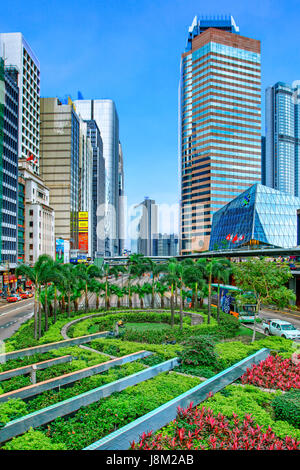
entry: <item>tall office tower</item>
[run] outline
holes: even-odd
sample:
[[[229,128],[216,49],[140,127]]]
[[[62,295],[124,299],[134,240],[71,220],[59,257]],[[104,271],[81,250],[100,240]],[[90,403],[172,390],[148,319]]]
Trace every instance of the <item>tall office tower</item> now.
[[[92,258],[105,256],[105,238],[104,231],[101,232],[101,218],[97,213],[100,206],[99,212],[101,212],[101,206],[105,207],[105,162],[103,156],[103,143],[99,129],[95,120],[86,120],[87,125],[88,135],[91,141],[93,156],[92,188]]]
[[[139,205],[141,208],[141,216],[137,228],[137,252],[146,256],[154,256],[155,250],[155,240],[157,236],[158,230],[158,206],[156,205],[154,200],[145,197],[144,201]]]
[[[40,129],[41,139],[40,144],[41,154],[40,169],[41,175],[50,191],[50,205],[55,209],[55,237],[69,241],[71,249],[78,249],[78,221],[79,199],[79,118],[76,113],[72,101],[64,105],[56,98],[41,98],[41,118]]]
[[[17,267],[17,254],[18,224],[17,220],[18,198],[18,114],[19,104],[18,72],[15,66],[5,66],[3,59],[0,58],[0,262],[11,268]]]
[[[75,100],[74,102],[77,112],[85,120],[95,120],[100,131],[103,143],[103,154],[105,161],[105,165],[107,178],[106,191],[105,235],[105,252],[106,256],[117,256],[119,253],[119,181],[118,177],[119,157],[119,121],[115,103],[111,100]]]
[[[78,244],[79,243],[78,247],[81,252],[85,252],[88,257],[93,258],[93,252],[92,243],[93,229],[92,225],[93,223],[92,210],[93,204],[92,195],[93,173],[93,151],[90,137],[88,134],[88,128],[87,123],[80,118],[79,166],[79,179],[80,183],[79,196]]]
[[[279,82],[266,90],[265,110],[266,130],[266,185],[270,187],[292,195],[299,196],[299,178],[300,174],[299,172],[300,128],[299,123],[300,112],[299,108],[300,98],[300,85],[297,80],[291,86],[285,83]]]
[[[179,132],[181,183],[181,253],[185,254],[208,249],[213,213],[227,203],[252,184],[261,180],[261,114],[260,41],[241,36],[233,18],[229,16],[221,19],[202,19],[195,18],[189,30],[186,51],[181,55],[180,100],[180,128]]]
[[[0,48],[6,65],[17,66],[19,73],[18,77],[19,95],[19,118],[18,151],[19,159],[28,159],[35,175],[39,173],[39,132],[40,110],[40,67],[39,62],[35,55],[21,33],[0,33]]]
[[[118,213],[119,211],[119,254],[123,256],[125,245],[125,201],[124,178],[123,154],[121,142],[119,142],[119,163],[118,168],[119,190],[119,203],[118,201],[119,208]]]

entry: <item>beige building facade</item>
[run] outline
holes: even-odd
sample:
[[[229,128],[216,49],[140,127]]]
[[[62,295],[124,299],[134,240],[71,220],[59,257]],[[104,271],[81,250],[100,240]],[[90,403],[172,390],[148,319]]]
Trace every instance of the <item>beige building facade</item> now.
[[[55,238],[60,238],[70,241],[70,249],[78,249],[78,213],[80,205],[80,168],[79,153],[80,131],[79,119],[71,100],[67,104],[63,104],[56,98],[41,98],[40,147],[41,156],[40,165],[40,172],[41,176],[50,190],[50,203],[55,211]]]

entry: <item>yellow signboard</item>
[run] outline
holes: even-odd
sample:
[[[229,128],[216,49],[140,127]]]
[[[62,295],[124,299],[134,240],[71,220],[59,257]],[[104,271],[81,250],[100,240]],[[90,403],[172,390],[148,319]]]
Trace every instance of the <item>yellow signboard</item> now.
[[[87,229],[84,231],[87,231],[88,227],[88,220],[79,220],[78,227],[79,225],[79,229],[84,229],[82,228]]]
[[[79,212],[78,215],[79,220],[87,220],[88,218],[88,212],[84,211],[83,212]]]

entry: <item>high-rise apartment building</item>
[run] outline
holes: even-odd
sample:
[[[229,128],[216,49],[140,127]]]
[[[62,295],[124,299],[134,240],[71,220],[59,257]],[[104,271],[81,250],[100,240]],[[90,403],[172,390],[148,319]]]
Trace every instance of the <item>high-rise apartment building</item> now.
[[[119,254],[119,161],[119,120],[115,104],[112,100],[83,100],[74,100],[77,113],[85,120],[95,120],[100,131],[103,144],[103,156],[105,160],[106,178],[106,198],[105,221],[105,252],[106,256],[115,256]]]
[[[271,87],[268,87],[266,91],[265,109],[266,131],[265,184],[270,187],[295,196],[299,196],[300,186],[299,178],[300,132],[300,83],[296,81],[291,86],[287,84],[280,82]]]
[[[38,59],[21,33],[0,33],[0,51],[6,66],[15,66],[18,70],[19,102],[19,119],[18,142],[18,151],[19,159],[28,159],[34,173],[39,174],[39,132],[40,110],[40,65]]]
[[[70,249],[78,249],[78,220],[80,183],[79,176],[79,143],[80,135],[79,128],[80,122],[75,110],[73,103],[69,99],[69,104],[63,104],[56,98],[41,98],[41,118],[40,129],[41,137],[40,146],[41,150],[40,173],[46,185],[50,190],[50,205],[55,209],[55,237],[59,239],[63,239],[70,242]]]
[[[18,205],[18,117],[19,103],[18,70],[13,66],[6,66],[0,57],[0,262],[11,268],[16,267],[17,261],[18,219],[17,221]]]
[[[212,215],[249,186],[261,180],[261,110],[260,41],[241,36],[233,18],[229,16],[221,19],[201,19],[195,18],[189,30],[186,49],[181,58],[180,99],[180,134],[179,138],[180,150],[181,185],[181,252],[185,254],[208,249],[211,227]]]

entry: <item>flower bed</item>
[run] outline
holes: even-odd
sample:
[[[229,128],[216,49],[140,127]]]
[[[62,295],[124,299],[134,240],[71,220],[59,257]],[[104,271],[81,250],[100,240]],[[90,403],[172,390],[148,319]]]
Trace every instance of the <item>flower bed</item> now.
[[[285,359],[277,355],[278,356],[269,356],[268,358],[256,365],[253,365],[251,369],[247,369],[246,373],[241,378],[242,384],[253,384],[263,388],[278,389],[285,391],[292,389],[300,389],[300,364],[296,365],[293,363],[291,359]]]
[[[173,431],[172,436],[161,433],[154,435],[150,432],[143,434],[139,443],[132,442],[131,448],[138,450],[252,450],[300,450],[300,441],[295,440],[290,436],[286,436],[285,439],[280,439],[269,426],[266,431],[263,431],[261,426],[257,425],[251,415],[247,414],[241,420],[235,413],[230,420],[220,413],[216,413],[211,409],[204,406],[193,408],[191,403],[187,409],[178,409],[177,418],[172,422]]]

